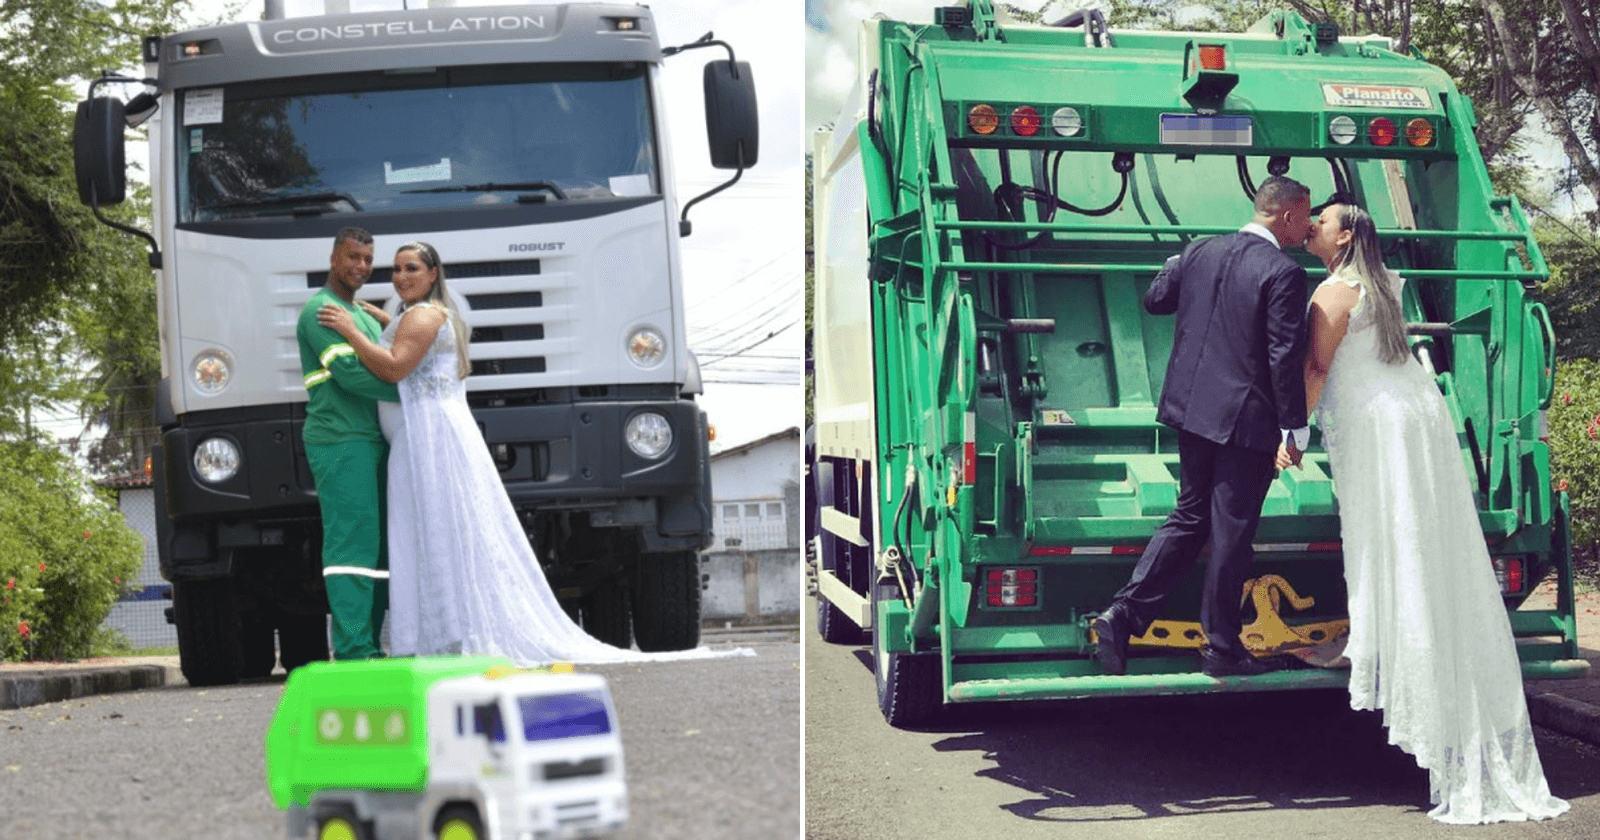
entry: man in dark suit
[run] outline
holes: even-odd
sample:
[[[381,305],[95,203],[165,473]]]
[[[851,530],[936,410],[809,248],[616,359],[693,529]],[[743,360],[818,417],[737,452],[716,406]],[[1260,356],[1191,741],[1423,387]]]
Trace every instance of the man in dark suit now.
[[[1201,623],[1209,643],[1201,650],[1203,672],[1213,676],[1252,675],[1275,669],[1251,657],[1241,644],[1241,592],[1253,555],[1252,544],[1280,446],[1297,465],[1308,436],[1303,373],[1306,348],[1307,274],[1280,249],[1304,244],[1310,229],[1309,189],[1293,180],[1272,176],[1255,193],[1253,221],[1236,233],[1195,242],[1166,264],[1145,294],[1144,305],[1151,314],[1177,314],[1174,339],[1157,418],[1179,431],[1180,492],[1175,509],[1149,542],[1130,580],[1092,625],[1097,637],[1096,656],[1108,674],[1125,674],[1128,638],[1146,632],[1168,594],[1192,566],[1209,538],[1211,547],[1202,596]]]

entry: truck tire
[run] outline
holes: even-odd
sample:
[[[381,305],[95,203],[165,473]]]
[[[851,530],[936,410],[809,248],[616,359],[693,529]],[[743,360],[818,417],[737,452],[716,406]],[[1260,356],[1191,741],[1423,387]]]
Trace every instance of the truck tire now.
[[[914,729],[935,723],[942,712],[943,702],[940,658],[935,654],[916,654],[887,652],[886,637],[878,622],[874,621],[873,640],[874,668],[878,703],[885,720],[893,727]],[[873,608],[875,617],[879,598],[898,597],[898,588],[893,584],[878,584],[873,587]]]
[[[353,809],[341,807],[318,817],[316,840],[372,840],[372,833],[369,825],[358,818]]]
[[[698,555],[693,550],[641,556],[637,567],[637,585],[632,593],[631,610],[635,639],[641,651],[651,652],[693,649],[699,644],[701,591]]]
[[[434,837],[438,840],[482,840],[484,833],[481,821],[477,812],[474,808],[464,805],[452,805],[441,810],[434,826]]]
[[[174,611],[173,615],[178,641],[181,671],[189,685],[198,687],[232,684],[238,682],[243,666],[243,624],[235,603],[232,581],[228,579],[182,581],[173,585]]]
[[[284,612],[278,621],[279,657],[286,673],[306,664],[329,661],[329,651],[326,616],[322,614],[306,615]]]
[[[266,609],[258,609],[242,614],[241,619],[241,666],[239,675],[241,679],[257,679],[269,676],[277,664],[276,631],[275,623]]]
[[[628,649],[633,646],[634,632],[628,603],[627,590],[613,579],[602,583],[582,599],[581,610],[583,627],[588,634],[600,641],[618,648]]]

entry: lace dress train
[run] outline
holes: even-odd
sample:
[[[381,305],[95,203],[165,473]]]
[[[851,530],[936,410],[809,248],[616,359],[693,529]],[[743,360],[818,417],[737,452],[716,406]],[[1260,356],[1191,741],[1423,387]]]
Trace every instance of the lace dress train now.
[[[465,399],[465,381],[456,376],[455,335],[448,322],[442,326],[421,364],[399,383],[400,403],[380,403],[380,419],[391,442],[388,476],[391,644],[394,655],[459,654],[502,655],[523,666],[563,661],[594,663],[752,655],[748,649],[646,653],[613,647],[594,639],[568,617],[550,588],[505,491]],[[382,345],[391,347],[397,316],[383,335]]]
[[[1345,652],[1351,663],[1350,696],[1353,709],[1381,710],[1392,743],[1411,753],[1430,774],[1432,817],[1440,822],[1468,824],[1550,818],[1565,812],[1569,804],[1550,795],[1533,738],[1514,641],[1478,519],[1476,505],[1450,413],[1432,378],[1415,360],[1387,366],[1378,357],[1376,332],[1361,299],[1352,314],[1348,330],[1336,353],[1317,413],[1338,494],[1351,624]],[[1336,276],[1324,282],[1356,284]]]

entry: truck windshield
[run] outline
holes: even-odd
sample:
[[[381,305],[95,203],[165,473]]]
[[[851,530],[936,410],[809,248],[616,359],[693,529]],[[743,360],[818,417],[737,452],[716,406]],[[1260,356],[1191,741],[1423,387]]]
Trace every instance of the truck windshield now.
[[[609,713],[603,694],[596,692],[573,692],[573,693],[526,696],[518,698],[525,739],[531,742],[607,734],[612,731]]]
[[[182,222],[199,222],[270,216],[433,209],[510,203],[578,201],[659,193],[657,154],[647,72],[644,65],[593,63],[419,69],[239,84],[180,92],[177,167]]]

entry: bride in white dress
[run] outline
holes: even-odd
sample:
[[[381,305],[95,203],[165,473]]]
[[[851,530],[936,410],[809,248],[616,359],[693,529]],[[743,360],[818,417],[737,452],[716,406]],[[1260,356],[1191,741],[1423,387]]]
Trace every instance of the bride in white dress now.
[[[1339,500],[1350,625],[1346,654],[1351,666],[1349,689],[1353,709],[1382,711],[1390,742],[1410,753],[1429,772],[1435,821],[1466,824],[1551,818],[1567,811],[1568,803],[1550,795],[1532,735],[1513,636],[1487,551],[1450,413],[1433,379],[1409,353],[1398,295],[1403,281],[1383,265],[1372,217],[1353,205],[1331,205],[1323,210],[1306,248],[1328,264],[1330,275],[1312,295],[1306,377],[1308,408],[1316,408]]]
[[[404,307],[396,318],[369,308],[381,321],[389,320],[378,345],[354,328],[348,313],[333,306],[320,310],[319,321],[345,337],[374,376],[399,384],[400,403],[379,403],[380,420],[391,447],[388,469],[388,540],[390,567],[390,635],[393,655],[460,654],[502,655],[524,666],[558,661],[605,662],[695,658],[719,655],[751,655],[748,649],[644,653],[609,646],[586,634],[562,609],[547,582],[506,493],[466,402],[467,332],[461,319],[450,309],[443,268],[432,245],[414,241],[397,250],[392,280]]]

